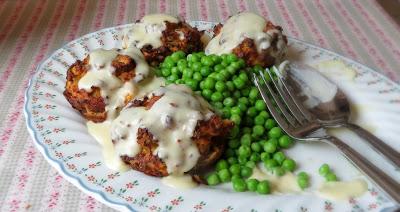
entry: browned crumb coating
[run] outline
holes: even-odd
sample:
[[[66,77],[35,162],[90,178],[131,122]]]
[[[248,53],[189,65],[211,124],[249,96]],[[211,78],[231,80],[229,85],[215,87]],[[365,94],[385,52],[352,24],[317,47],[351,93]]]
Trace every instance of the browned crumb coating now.
[[[107,115],[105,109],[106,105],[98,87],[92,87],[91,91],[89,92],[83,89],[79,89],[78,84],[79,80],[86,74],[89,69],[89,55],[82,61],[78,60],[68,68],[65,89],[63,93],[66,98],[73,108],[77,110],[88,120],[95,122],[101,122],[107,119]],[[118,77],[121,81],[125,82],[130,80],[135,77],[135,70],[136,64],[133,59],[128,56],[124,55],[118,55],[112,62],[112,66],[115,67],[114,75]],[[132,98],[129,96],[126,97],[126,102]]]
[[[210,119],[201,121],[198,122],[192,138],[196,144],[200,153],[200,157],[195,167],[189,171],[190,174],[194,174],[210,166],[220,158],[225,148],[225,138],[229,133],[234,124],[231,121],[223,119],[217,115],[213,115]],[[134,169],[142,172],[148,175],[159,177],[168,176],[167,168],[165,163],[153,153],[158,146],[158,141],[154,139],[151,133],[146,129],[139,128],[137,135],[137,142],[141,147],[141,151],[134,157],[123,156],[121,157],[124,162],[128,164]],[[159,96],[155,96],[150,99],[146,98],[143,100],[134,100],[131,107],[136,107],[143,106],[147,109],[151,108],[156,101],[162,97]]]
[[[267,49],[260,52],[257,51],[257,48],[255,43],[252,39],[248,38],[244,39],[239,45],[232,50],[232,53],[238,57],[244,59],[247,65],[252,66],[259,65],[264,68],[269,67],[273,65],[277,62],[275,56],[270,53],[273,51],[277,51],[278,49],[277,42],[278,44],[278,34],[274,33],[271,43],[271,47]],[[279,26],[275,26],[272,22],[268,21],[263,31],[266,32],[274,29],[282,32],[282,28]],[[222,24],[217,24],[213,29],[214,37],[220,33],[223,26]],[[283,34],[283,39],[286,45],[287,43],[287,37]]]
[[[203,50],[203,45],[201,39],[203,32],[199,31],[195,28],[184,22],[173,23],[166,21],[166,29],[162,33],[161,39],[162,43],[162,47],[154,48],[150,45],[146,45],[141,48],[141,50],[145,58],[148,63],[154,66],[160,63],[168,56],[174,52],[179,51],[183,51],[188,54],[189,53],[201,51]]]

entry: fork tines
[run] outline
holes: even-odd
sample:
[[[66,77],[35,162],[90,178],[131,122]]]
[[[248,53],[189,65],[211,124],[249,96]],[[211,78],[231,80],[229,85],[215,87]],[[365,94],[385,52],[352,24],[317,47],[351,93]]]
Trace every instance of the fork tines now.
[[[275,119],[279,125],[288,135],[293,137],[297,137],[297,133],[304,130],[306,130],[301,128],[308,128],[314,118],[309,113],[296,98],[294,93],[292,93],[283,78],[281,74],[276,70],[274,72],[276,76],[272,75],[271,70],[266,69],[265,72],[260,70],[258,75],[253,73],[254,82],[259,91],[271,114]],[[265,73],[267,73],[269,77],[268,81]],[[273,100],[276,104],[276,107],[273,103]],[[273,78],[277,78],[276,80]],[[271,99],[269,95],[272,97]]]

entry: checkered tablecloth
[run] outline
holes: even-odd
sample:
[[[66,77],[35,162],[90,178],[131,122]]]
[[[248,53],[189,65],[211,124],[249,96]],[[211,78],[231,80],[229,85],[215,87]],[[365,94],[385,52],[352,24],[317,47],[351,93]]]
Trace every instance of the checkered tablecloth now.
[[[0,211],[113,211],[111,209],[83,193],[66,181],[47,163],[36,149],[26,129],[22,110],[24,101],[24,91],[27,85],[26,81],[34,72],[36,66],[52,52],[67,42],[90,32],[103,28],[132,22],[148,13],[167,13],[181,16],[188,20],[224,21],[231,15],[241,11],[251,11],[259,14],[282,26],[287,35],[327,48],[367,65],[395,81],[400,82],[400,28],[375,0],[278,0],[274,1],[256,0],[249,1],[239,0],[177,0],[173,1],[163,0],[156,1],[144,0],[131,1],[125,0],[100,0],[96,1],[78,0],[0,0],[0,160]]]

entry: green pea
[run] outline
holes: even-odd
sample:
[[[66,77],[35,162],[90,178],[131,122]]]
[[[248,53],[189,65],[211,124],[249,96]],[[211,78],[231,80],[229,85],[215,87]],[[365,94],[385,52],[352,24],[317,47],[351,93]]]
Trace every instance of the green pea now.
[[[221,81],[217,81],[215,84],[215,88],[216,90],[221,92],[225,90],[226,88],[226,87],[225,83]]]
[[[244,127],[243,129],[242,127],[242,134],[251,134],[252,133],[252,129],[248,127]]]
[[[252,118],[247,116],[245,116],[245,122],[244,122],[246,126],[253,126],[254,124],[254,122]]]
[[[207,66],[203,66],[202,68],[201,66],[200,73],[203,77],[205,77],[209,76],[209,75],[211,72],[211,68]]]
[[[283,152],[280,151],[273,154],[273,159],[277,161],[279,163],[277,164],[282,164],[286,158],[286,157]]]
[[[233,174],[231,178],[231,180],[232,182],[239,179],[243,179],[242,178],[240,175],[241,174]]]
[[[194,91],[198,89],[198,81],[197,81],[193,79],[187,79],[186,81],[185,79],[185,84],[188,86]]]
[[[256,142],[251,144],[251,149],[255,152],[261,152],[262,148],[261,144]]]
[[[263,135],[265,130],[263,126],[261,125],[255,125],[253,128],[253,135],[259,136]]]
[[[194,73],[193,70],[192,70],[189,68],[185,68],[182,73],[182,77],[186,79],[188,79],[192,78]]]
[[[242,89],[241,92],[243,96],[248,96],[250,91],[250,89],[245,87],[245,88]]]
[[[208,56],[212,58],[210,59],[212,59],[214,64],[216,64],[220,63],[222,59],[218,56],[213,54],[212,54]]]
[[[182,79],[177,79],[175,82],[175,84],[184,84],[184,80]]]
[[[164,77],[168,77],[171,73],[171,70],[167,68],[163,68],[162,70],[161,68],[161,72]]]
[[[276,144],[275,144],[272,142],[268,142],[266,143],[265,143],[263,147],[265,152],[269,153],[273,153],[275,152],[277,148]]]
[[[248,156],[244,155],[239,155],[238,160],[239,164],[241,165],[245,165],[248,161]]]
[[[265,152],[262,152],[260,155],[262,161],[264,162],[269,159],[270,159],[270,157],[269,153]]]
[[[232,184],[233,184],[233,189],[237,192],[242,192],[246,191],[247,187],[246,182],[242,179],[235,179]]]
[[[230,120],[232,120],[236,125],[240,125],[241,121],[241,119],[240,115],[236,114],[232,114],[230,118]]]
[[[278,166],[278,162],[277,164],[276,160],[272,159],[268,159],[262,162],[264,162],[264,167],[268,170],[272,170],[273,168]]]
[[[241,175],[242,177],[247,178],[251,176],[252,174],[252,168],[245,166],[241,168]]]
[[[276,126],[276,121],[273,119],[267,119],[264,126],[265,126],[265,128],[270,130],[271,129]]]
[[[180,72],[182,72],[186,67],[187,69],[187,64],[186,60],[182,59],[180,59],[177,63],[177,67]]]
[[[297,178],[297,182],[300,188],[303,190],[309,186],[309,180],[306,178]]]
[[[241,168],[240,164],[234,164],[230,166],[229,169],[229,170],[231,173],[233,175],[238,174],[239,176],[241,172]]]
[[[222,93],[224,98],[230,97],[231,95],[229,91],[223,91]]]
[[[234,149],[240,146],[241,142],[237,139],[231,139],[230,141],[229,139],[228,145],[229,147]]]
[[[260,160],[260,156],[259,153],[253,152],[250,156],[250,161],[257,162],[261,161]]]
[[[230,107],[234,106],[235,102],[233,98],[229,97],[228,97],[224,99],[223,104],[226,106]]]
[[[215,86],[215,80],[212,78],[209,77],[205,79],[204,84],[205,89],[213,90]]]
[[[298,173],[297,176],[299,178],[304,178],[308,180],[309,178],[308,174],[307,173],[303,171],[303,172]]]
[[[279,127],[274,127],[268,132],[268,136],[271,138],[278,138],[282,136],[282,129]]]
[[[245,145],[241,145],[239,148],[239,155],[241,155],[245,157],[249,157],[251,153],[251,148],[249,146]]]
[[[238,107],[233,107],[232,106],[231,111],[232,114],[236,114],[240,115],[242,112],[240,108]]]
[[[284,169],[281,167],[274,167],[273,169],[273,173],[277,176],[283,176],[285,173],[285,169]]]
[[[216,164],[216,166],[215,166],[217,171],[224,169],[227,169],[229,165],[227,161],[223,159],[219,160]]]
[[[201,63],[206,66],[212,66],[214,62],[211,57],[206,56],[201,58]]]
[[[286,170],[291,172],[295,170],[296,166],[297,166],[295,161],[292,159],[285,159],[282,164],[282,167]]]
[[[227,89],[232,92],[233,91],[235,90],[235,87],[232,81],[227,81],[226,84]]]
[[[215,76],[215,79],[219,81],[225,81],[226,79],[225,75],[221,73],[217,73]]]
[[[240,91],[236,90],[235,92],[234,90],[233,97],[237,98],[237,99],[241,97],[241,95]]]
[[[262,100],[256,100],[255,104],[255,108],[259,111],[263,111],[266,110],[266,105],[264,101]]]
[[[238,160],[234,157],[229,157],[227,160],[227,162],[231,165],[239,163],[238,162]]]
[[[233,82],[235,86],[237,89],[241,89],[245,86],[245,82],[241,79],[239,78],[237,78],[233,80]]]
[[[246,73],[244,72],[243,72],[239,74],[239,78],[243,80],[245,82],[249,81],[249,79]]]
[[[229,63],[236,62],[238,59],[236,55],[232,53],[228,54],[227,53],[227,58],[226,58],[228,62],[229,60]]]
[[[280,137],[279,140],[279,146],[283,148],[289,148],[293,143],[292,139],[287,135],[284,135]]]
[[[257,193],[262,194],[269,194],[270,192],[270,186],[268,181],[266,180],[262,180],[264,181],[260,181],[257,186]]]
[[[216,102],[224,100],[223,99],[223,97],[222,93],[217,91],[218,92],[214,92],[211,96],[211,101]]]
[[[266,120],[270,117],[269,113],[266,111],[261,111],[259,114],[259,116],[261,116]]]
[[[257,188],[259,181],[256,179],[248,179],[246,182],[248,190],[251,191],[256,191],[257,189]]]
[[[182,58],[184,57],[185,53],[182,51],[177,51],[170,55],[171,59],[175,62],[177,62]]]
[[[256,162],[249,160],[251,161],[247,161],[245,165],[247,167],[251,168],[252,169],[256,166]]]
[[[228,61],[223,61],[220,63],[223,67],[227,67],[229,65]]]
[[[203,77],[202,76],[199,72],[195,72],[193,75],[193,79],[197,81],[201,81]]]
[[[251,144],[252,138],[251,140],[251,135],[249,134],[245,134],[241,137],[240,142],[241,144],[245,146],[250,146]]]
[[[249,109],[248,107],[247,114],[249,117],[255,117],[257,114],[257,109],[256,111],[255,107],[250,107]]]
[[[257,115],[254,119],[254,123],[257,125],[264,125],[265,121],[264,117],[259,115]]]
[[[212,106],[217,109],[220,110],[224,107],[223,106],[222,102],[212,102]]]
[[[321,165],[321,167],[319,169],[319,174],[322,176],[326,176],[329,172],[330,174],[330,169],[329,165],[325,163],[326,164]]]
[[[190,54],[188,55],[187,56],[187,60],[193,62],[199,61],[200,58],[198,58],[200,57],[194,54]]]
[[[217,174],[213,173],[214,174],[210,174],[207,178],[206,180],[208,184],[208,185],[212,186],[220,184],[220,180]]]
[[[171,74],[171,75],[167,77],[167,80],[171,82],[175,82],[179,77],[175,74]]]
[[[220,64],[218,64],[214,66],[214,70],[215,72],[219,72],[224,69],[224,66]]]
[[[231,179],[231,175],[228,169],[223,169],[218,171],[218,175],[221,181],[224,182],[229,182]]]
[[[260,98],[259,90],[255,87],[252,87],[250,90],[249,94],[249,98],[252,99],[256,100]]]
[[[227,68],[226,66],[226,69],[231,75],[234,75],[235,74],[237,70],[236,66],[231,64],[231,66],[230,64]]]
[[[202,91],[202,95],[205,99],[210,100],[211,100],[211,96],[213,92],[211,90],[207,89],[203,89]]]
[[[337,181],[337,177],[334,173],[330,172],[326,174],[325,177],[326,181],[330,182],[333,181]]]

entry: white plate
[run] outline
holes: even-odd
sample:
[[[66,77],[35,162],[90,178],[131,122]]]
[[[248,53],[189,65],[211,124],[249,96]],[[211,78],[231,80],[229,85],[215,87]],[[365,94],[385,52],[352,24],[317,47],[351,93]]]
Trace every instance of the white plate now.
[[[123,30],[132,25],[124,25],[94,32],[69,43],[55,52],[39,66],[26,91],[25,113],[28,129],[37,147],[51,165],[57,169],[63,177],[91,196],[115,209],[137,211],[324,211],[360,211],[367,210],[378,211],[394,205],[382,193],[369,183],[369,191],[363,197],[341,202],[328,201],[317,196],[312,192],[323,179],[316,172],[321,163],[329,163],[341,180],[354,179],[362,175],[335,149],[325,144],[306,144],[298,143],[286,153],[298,161],[299,169],[310,172],[312,187],[301,194],[269,195],[257,195],[250,192],[239,193],[231,191],[230,186],[213,187],[201,186],[195,189],[183,191],[164,186],[158,178],[153,178],[132,170],[124,173],[114,172],[106,167],[102,158],[101,149],[97,143],[87,132],[84,119],[71,107],[62,94],[64,87],[67,68],[77,59],[83,59],[88,52],[97,48],[120,48]],[[305,63],[314,64],[324,61],[335,64],[343,64],[346,68],[340,73],[327,75],[343,89],[360,114],[354,121],[366,127],[398,150],[400,146],[397,136],[400,131],[400,87],[383,76],[364,66],[334,53],[295,39],[289,39],[290,51],[289,57],[293,60],[299,60]],[[349,141],[391,175],[399,179],[400,173],[351,133],[340,131],[335,134]],[[190,22],[196,27],[210,31],[214,23],[204,22]]]

